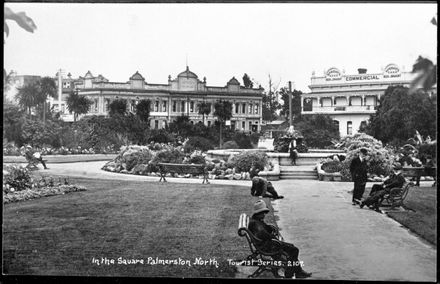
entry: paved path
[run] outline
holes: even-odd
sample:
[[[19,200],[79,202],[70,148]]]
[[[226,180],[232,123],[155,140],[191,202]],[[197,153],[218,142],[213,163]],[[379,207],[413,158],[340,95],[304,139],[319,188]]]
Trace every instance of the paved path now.
[[[352,183],[314,181],[308,180],[283,180],[274,182],[275,189],[286,198],[272,202],[278,224],[286,241],[292,242],[300,248],[300,259],[305,263],[305,270],[313,272],[313,279],[342,280],[355,280],[436,281],[436,249],[408,231],[399,224],[386,216],[365,208],[361,209],[351,205],[351,197],[348,192],[352,187]],[[112,179],[158,181],[159,177],[152,177],[118,174],[103,171],[99,169],[107,162],[97,162],[57,164],[49,164],[50,170],[39,170],[38,172],[49,175],[54,174],[68,176]],[[233,184],[250,186],[250,181],[220,180],[210,180],[214,184]],[[169,178],[168,182],[189,183],[201,183],[201,179],[187,179]],[[249,269],[240,267],[238,277],[244,277]]]

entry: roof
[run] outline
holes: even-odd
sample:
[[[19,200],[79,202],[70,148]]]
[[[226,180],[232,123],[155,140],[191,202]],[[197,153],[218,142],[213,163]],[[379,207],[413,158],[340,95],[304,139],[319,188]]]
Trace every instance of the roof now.
[[[230,85],[240,85],[239,81],[234,77],[232,78],[231,78],[227,84]]]
[[[177,77],[195,78],[198,78],[196,74],[190,71],[188,66],[187,66],[185,71],[181,72]]]
[[[132,75],[129,79],[132,80],[145,80],[145,79],[137,70],[136,73]]]

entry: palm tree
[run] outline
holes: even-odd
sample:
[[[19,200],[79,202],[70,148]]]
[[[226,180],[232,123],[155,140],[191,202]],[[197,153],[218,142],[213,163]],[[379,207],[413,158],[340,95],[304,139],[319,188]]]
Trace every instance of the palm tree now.
[[[202,102],[198,104],[198,113],[203,115],[203,124],[205,124],[205,115],[209,115],[211,111],[211,104],[206,102]]]
[[[39,91],[39,97],[42,101],[43,111],[42,110],[43,116],[43,122],[45,121],[46,111],[46,101],[48,97],[56,98],[57,90],[55,82],[52,78],[48,77],[44,77],[38,81]]]
[[[27,112],[29,116],[31,115],[31,111],[32,107],[35,107],[38,103],[36,97],[38,93],[38,88],[37,84],[33,83],[35,84],[28,84],[21,88],[16,88],[18,89],[18,93],[16,94],[16,98],[20,106],[24,108]]]
[[[89,110],[90,106],[93,102],[84,96],[79,96],[78,92],[76,91],[72,91],[67,98],[66,103],[67,103],[67,107],[70,112],[74,112],[74,122],[76,122],[77,116],[80,114],[86,114]]]

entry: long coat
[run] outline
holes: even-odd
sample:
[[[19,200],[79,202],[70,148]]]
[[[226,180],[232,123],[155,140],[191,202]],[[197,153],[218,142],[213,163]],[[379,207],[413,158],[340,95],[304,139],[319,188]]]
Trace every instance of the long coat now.
[[[361,162],[360,157],[355,157],[352,161],[350,165],[350,172],[352,176],[353,181],[356,182],[367,182],[367,164],[364,158]]]

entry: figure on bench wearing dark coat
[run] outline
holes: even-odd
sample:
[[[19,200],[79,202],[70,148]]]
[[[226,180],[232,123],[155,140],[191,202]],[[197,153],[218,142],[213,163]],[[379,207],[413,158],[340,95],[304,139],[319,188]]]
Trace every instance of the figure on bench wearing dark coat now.
[[[368,206],[372,206],[375,210],[379,212],[379,206],[382,201],[385,194],[390,193],[391,188],[401,188],[406,181],[402,173],[402,167],[400,163],[396,163],[393,167],[393,173],[381,184],[374,184],[368,198],[362,202],[361,202],[360,206],[362,209],[365,205]]]
[[[279,236],[277,229],[273,226],[266,224],[264,221],[265,216],[269,211],[264,200],[260,199],[254,204],[254,210],[249,222],[248,228],[256,238],[260,239],[262,243],[257,243],[256,245],[268,251],[273,251],[281,249],[283,251],[288,255],[286,260],[293,264],[285,269],[285,278],[291,278],[295,275],[296,278],[309,278],[313,273],[308,273],[302,269],[300,262],[298,259],[299,249],[292,244],[278,240]],[[277,260],[282,260],[280,256]],[[277,259],[276,255],[273,259]]]

